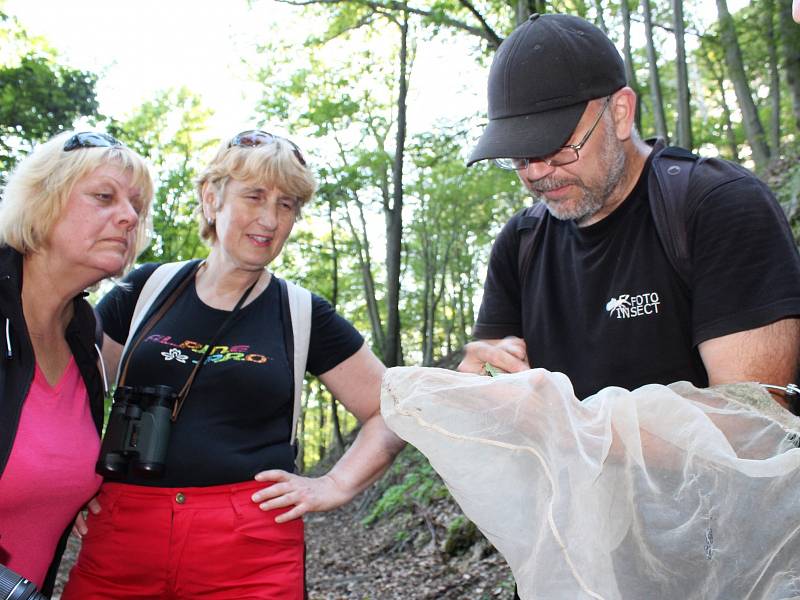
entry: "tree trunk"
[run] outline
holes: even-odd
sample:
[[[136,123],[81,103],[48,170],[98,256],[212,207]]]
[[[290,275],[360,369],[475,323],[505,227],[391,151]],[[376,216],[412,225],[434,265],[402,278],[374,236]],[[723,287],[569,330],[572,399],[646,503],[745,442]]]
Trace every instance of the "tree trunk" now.
[[[331,400],[330,404],[331,410],[331,420],[333,427],[333,431],[338,449],[340,453],[344,451],[345,443],[341,429],[341,425],[338,413],[338,404],[335,398],[331,394]]]
[[[729,158],[735,161],[739,161],[739,149],[732,121],[730,108],[727,103],[725,93],[725,88],[724,65],[711,60],[707,53],[702,52],[700,55],[706,67],[716,83],[720,105],[723,115],[723,120],[725,139],[729,154]]]
[[[334,211],[333,199],[329,196],[328,207],[328,217],[331,242],[332,264],[332,288],[330,301],[335,310],[338,304],[338,250],[336,240],[336,234],[337,228],[335,224],[333,215]]]
[[[607,34],[608,30],[604,18],[603,11],[602,0],[594,0],[595,7],[596,13],[596,23],[597,27]]]
[[[355,200],[359,215],[360,223],[360,231],[356,228],[349,211],[345,211],[345,219],[350,229],[352,237],[356,246],[358,263],[361,273],[368,314],[370,320],[373,342],[376,348],[382,348],[384,337],[383,327],[375,291],[375,284],[371,266],[371,257],[369,249],[369,240],[366,229],[366,222],[361,201],[357,197]]]
[[[763,11],[764,31],[767,37],[768,63],[770,78],[770,103],[771,111],[769,129],[769,143],[774,156],[780,156],[781,116],[780,102],[781,98],[781,91],[774,23],[775,13],[774,0],[763,0]]]
[[[423,243],[425,246],[422,251],[423,263],[422,318],[423,318],[421,347],[422,355],[422,366],[430,366],[432,363],[432,350],[433,322],[434,318],[433,311],[433,296],[435,292],[433,288],[435,284],[434,269],[431,259],[432,253],[429,247],[431,243],[429,236],[425,236]]]
[[[737,141],[730,109],[725,98],[724,89],[724,79],[720,76],[717,80],[718,88],[720,91],[721,105],[723,113],[725,137],[730,154],[731,160],[739,161],[739,146]]]
[[[468,311],[465,305],[469,300],[465,301],[464,286],[458,281],[456,290],[457,312],[459,320],[458,337],[458,346],[462,347],[468,342],[467,329],[467,325],[471,326],[474,321],[472,319],[472,310]]]
[[[387,324],[383,352],[383,362],[388,367],[402,365],[402,355],[400,333],[401,327],[399,305],[400,273],[401,261],[403,193],[403,171],[406,131],[407,101],[408,82],[407,77],[409,12],[405,11],[399,24],[401,35],[399,62],[397,109],[397,128],[394,160],[392,170],[392,205],[386,208],[386,242],[387,292],[386,296],[387,308]]]
[[[357,190],[349,189],[347,185],[342,184],[342,189],[348,190],[350,201],[346,205],[344,215],[354,243],[356,247],[356,254],[363,285],[368,315],[371,327],[373,348],[382,349],[384,337],[383,328],[375,288],[375,282],[372,270],[370,248],[366,220],[364,215],[363,206]],[[345,166],[349,166],[348,159],[349,154],[338,138],[334,137],[340,159]],[[358,211],[360,229],[355,226],[349,209],[353,203]]]
[[[325,438],[325,411],[322,402],[325,393],[320,391],[318,395],[318,433],[317,437],[318,443],[318,458],[321,462],[325,458],[327,446],[327,441]]]
[[[334,309],[337,309],[338,301],[338,249],[336,241],[336,228],[333,216],[334,212],[333,198],[329,198],[328,207],[329,226],[331,239],[332,259],[332,281],[331,303]],[[344,451],[344,442],[337,410],[337,401],[331,394],[331,420],[338,449]]]
[[[664,111],[656,53],[653,37],[653,33],[650,2],[649,0],[642,0],[641,4],[643,9],[646,38],[647,53],[650,73],[650,86],[655,130],[657,136],[661,137],[668,141],[669,140]]]
[[[742,113],[744,130],[751,149],[753,159],[757,169],[762,171],[767,165],[770,158],[770,150],[766,141],[766,136],[750,91],[743,63],[741,51],[733,20],[728,10],[726,0],[716,0],[718,10],[721,39],[725,53],[726,64],[729,77],[733,84],[739,106]]]
[[[677,109],[678,114],[677,145],[690,150],[693,150],[689,81],[686,60],[683,11],[683,0],[672,0],[673,22],[676,44],[676,60],[678,100]]]
[[[359,217],[359,222],[361,230],[361,239],[363,242],[363,262],[361,262],[362,272],[362,279],[364,283],[369,315],[372,324],[373,336],[376,345],[383,345],[385,336],[376,293],[376,287],[371,264],[371,256],[369,239],[368,235],[366,218],[364,214],[363,205],[360,201],[357,206]]]
[[[529,4],[527,0],[517,0],[516,5],[516,24],[519,25],[527,20],[531,13]]]
[[[626,75],[628,86],[632,88],[637,95],[636,104],[635,125],[638,132],[642,132],[642,92],[640,87],[636,78],[631,47],[631,25],[629,0],[621,0],[620,5],[620,9],[622,14],[623,30],[623,50]]]
[[[792,0],[779,0],[778,20],[780,29],[781,45],[783,64],[783,70],[785,74],[792,105],[792,111],[795,122],[795,128],[800,129],[800,26],[793,22],[791,13],[792,7]]]
[[[437,320],[437,313],[446,289],[446,278],[449,268],[451,250],[454,240],[448,240],[444,255],[440,258],[436,249],[431,260],[425,266],[425,284],[426,294],[424,311],[425,332],[423,343],[423,366],[429,366],[433,364],[434,342]]]

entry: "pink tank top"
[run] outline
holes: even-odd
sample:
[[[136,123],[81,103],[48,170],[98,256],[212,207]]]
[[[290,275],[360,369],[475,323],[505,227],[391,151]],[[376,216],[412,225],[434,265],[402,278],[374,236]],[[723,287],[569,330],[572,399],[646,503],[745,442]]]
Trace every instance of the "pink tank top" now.
[[[92,419],[87,392],[76,363],[72,358],[60,380],[52,388],[37,365],[33,382],[24,403],[16,435],[8,463],[0,479],[0,562],[40,587],[45,577],[59,538],[79,510],[98,490],[102,479],[93,471],[100,447],[99,437]]]

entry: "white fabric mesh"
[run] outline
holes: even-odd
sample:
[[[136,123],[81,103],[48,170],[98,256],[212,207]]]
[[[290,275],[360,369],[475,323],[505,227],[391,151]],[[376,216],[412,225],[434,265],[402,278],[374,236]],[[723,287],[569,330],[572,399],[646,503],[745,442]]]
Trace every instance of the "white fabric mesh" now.
[[[390,428],[425,454],[464,511],[509,562],[523,599],[689,599],[800,598],[800,451],[798,447],[800,420],[775,404],[755,383],[700,390],[685,382],[645,386],[634,391],[609,387],[581,403],[576,400],[567,376],[539,369],[492,378],[432,368],[401,367],[388,370],[383,383],[382,412]]]

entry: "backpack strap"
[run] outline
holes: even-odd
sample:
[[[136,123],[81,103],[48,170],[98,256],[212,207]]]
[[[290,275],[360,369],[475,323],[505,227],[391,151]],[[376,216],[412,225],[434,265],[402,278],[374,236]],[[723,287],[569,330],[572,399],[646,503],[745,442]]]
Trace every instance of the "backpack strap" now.
[[[287,352],[292,358],[292,391],[294,404],[293,408],[290,444],[294,445],[296,441],[297,427],[301,410],[301,402],[310,338],[312,311],[311,293],[304,288],[284,279],[276,278],[281,289],[282,314],[289,314],[289,319],[284,318],[284,335]]]
[[[160,294],[173,278],[188,261],[182,261],[163,264],[156,268],[145,283],[137,300],[132,317],[129,332],[133,333],[138,329],[143,319],[147,314],[155,301]]]
[[[131,344],[136,338],[137,333],[144,320],[153,310],[158,299],[163,298],[165,289],[188,264],[199,262],[195,261],[182,261],[162,264],[156,268],[147,280],[141,291],[134,308],[127,338],[121,354],[120,365],[124,364],[124,360]],[[119,381],[120,369],[117,369],[117,382]]]
[[[677,273],[687,289],[691,289],[692,267],[687,228],[689,199],[689,182],[694,169],[702,159],[687,150],[677,147],[665,147],[657,142],[648,179],[648,195],[650,207],[658,236],[670,263]]]
[[[519,235],[518,258],[518,278],[521,290],[529,272],[531,263],[547,211],[546,205],[542,202],[538,202],[523,210],[518,224],[517,229]]]

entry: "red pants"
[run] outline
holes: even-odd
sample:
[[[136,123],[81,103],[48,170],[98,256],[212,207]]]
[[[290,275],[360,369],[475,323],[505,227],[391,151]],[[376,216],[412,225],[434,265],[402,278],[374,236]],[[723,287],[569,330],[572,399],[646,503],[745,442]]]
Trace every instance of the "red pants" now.
[[[302,519],[276,525],[274,518],[284,510],[264,512],[250,498],[255,491],[264,487],[264,483],[248,482],[240,484],[195,488],[156,488],[110,483],[103,484],[98,499],[102,508],[99,515],[90,515],[79,558],[72,570],[61,600],[186,600],[199,598],[213,600],[302,600],[304,596],[304,536]]]

